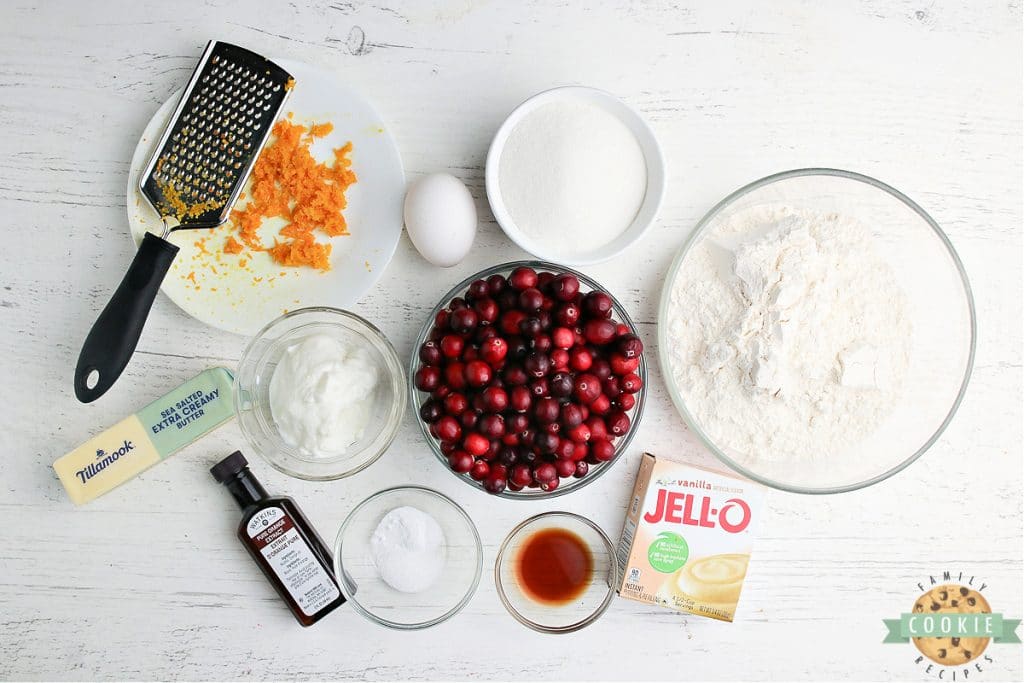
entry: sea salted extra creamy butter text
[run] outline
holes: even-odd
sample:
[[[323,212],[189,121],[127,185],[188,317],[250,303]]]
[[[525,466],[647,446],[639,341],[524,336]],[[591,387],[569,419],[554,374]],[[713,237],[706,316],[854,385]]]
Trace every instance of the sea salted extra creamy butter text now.
[[[752,483],[715,471],[659,459],[644,453],[618,549],[622,580],[618,593],[623,597],[726,621],[733,621],[753,542],[753,531],[761,510],[762,490]]]

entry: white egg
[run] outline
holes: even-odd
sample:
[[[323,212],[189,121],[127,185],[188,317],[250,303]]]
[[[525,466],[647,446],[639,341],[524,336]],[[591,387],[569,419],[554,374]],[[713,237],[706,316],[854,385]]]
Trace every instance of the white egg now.
[[[429,262],[440,267],[451,267],[461,262],[469,252],[475,238],[477,226],[477,215],[472,195],[461,181],[448,173],[435,173],[420,178],[408,187],[404,205],[404,217],[406,229],[411,240],[418,251]]]

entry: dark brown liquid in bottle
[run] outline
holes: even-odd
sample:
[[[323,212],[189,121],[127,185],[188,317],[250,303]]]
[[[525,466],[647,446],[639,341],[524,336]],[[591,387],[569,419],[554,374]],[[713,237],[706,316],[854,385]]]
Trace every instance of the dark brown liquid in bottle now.
[[[538,602],[557,605],[567,603],[581,596],[586,590],[591,581],[593,572],[593,558],[587,546],[581,538],[568,530],[553,528],[539,531],[530,536],[521,547],[517,559],[517,572],[520,585],[527,596]]]

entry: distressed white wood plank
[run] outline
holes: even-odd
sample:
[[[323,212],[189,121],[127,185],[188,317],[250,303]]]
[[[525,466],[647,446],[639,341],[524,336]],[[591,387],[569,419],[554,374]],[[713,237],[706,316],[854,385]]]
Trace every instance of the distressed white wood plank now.
[[[470,2],[277,3],[34,2],[0,5],[0,199],[6,243],[0,251],[0,368],[6,378],[0,510],[8,521],[0,555],[0,678],[63,679],[413,678],[926,679],[910,646],[882,645],[882,621],[907,608],[922,577],[945,570],[973,572],[990,584],[985,591],[996,609],[1017,617],[1022,610],[1022,220],[1022,51],[1020,2],[916,1],[832,3]],[[419,633],[392,633],[343,608],[313,629],[299,629],[233,537],[238,511],[206,472],[210,464],[245,442],[232,423],[86,508],[74,509],[48,466],[56,457],[208,365],[234,365],[246,340],[207,328],[159,296],[138,352],[115,391],[86,407],[72,397],[70,376],[82,339],[131,259],[124,204],[128,161],[148,117],[187,77],[204,42],[213,36],[333,69],[375,102],[398,141],[409,177],[450,170],[471,187],[482,219],[477,246],[465,263],[443,272],[426,265],[404,236],[388,272],[354,310],[379,324],[405,358],[428,310],[450,285],[484,266],[525,256],[497,228],[486,205],[482,168],[491,134],[519,100],[548,87],[575,82],[608,89],[645,113],[663,146],[671,174],[658,225],[620,259],[586,269],[620,297],[640,324],[652,365],[649,406],[631,453],[596,484],[570,496],[534,505],[493,499],[466,488],[434,461],[409,415],[390,453],[357,477],[333,483],[299,482],[254,463],[268,489],[295,497],[329,540],[352,505],[376,490],[399,483],[422,483],[455,497],[478,522],[486,549],[482,587],[464,612],[440,627]],[[616,536],[641,449],[714,465],[672,409],[656,360],[655,323],[658,292],[672,254],[701,215],[732,189],[769,173],[812,164],[848,168],[876,176],[915,198],[946,229],[968,269],[976,298],[980,331],[976,369],[966,400],[948,432],[918,464],[871,489],[830,498],[771,493],[736,624],[722,624],[616,600],[602,620],[578,634],[556,638],[530,633],[504,614],[488,571],[504,534],[523,518],[544,510],[564,509],[585,514]],[[1019,647],[992,645],[993,664],[976,680],[1019,680],[1024,674]]]

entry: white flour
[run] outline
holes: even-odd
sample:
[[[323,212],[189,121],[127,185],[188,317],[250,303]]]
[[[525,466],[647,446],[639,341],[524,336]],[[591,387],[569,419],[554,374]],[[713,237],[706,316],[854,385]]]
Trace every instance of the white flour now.
[[[594,103],[557,101],[539,107],[525,116],[509,133],[499,161],[499,184],[502,201],[516,225],[526,236],[557,253],[569,255],[598,248],[611,242],[629,227],[643,202],[647,182],[645,157],[638,141],[630,129],[615,116]]]
[[[841,454],[872,433],[896,404],[909,362],[910,330],[906,300],[889,266],[875,250],[865,227],[847,217],[777,208],[752,208],[714,231],[693,248],[682,265],[672,289],[669,311],[672,377],[691,412],[711,439],[741,459],[769,461],[819,458]]]
[[[445,537],[439,524],[432,516],[412,506],[402,506],[389,511],[378,524],[370,540],[370,549],[373,560],[382,579],[395,590],[407,593],[417,593],[428,589],[437,581],[445,565]]]

